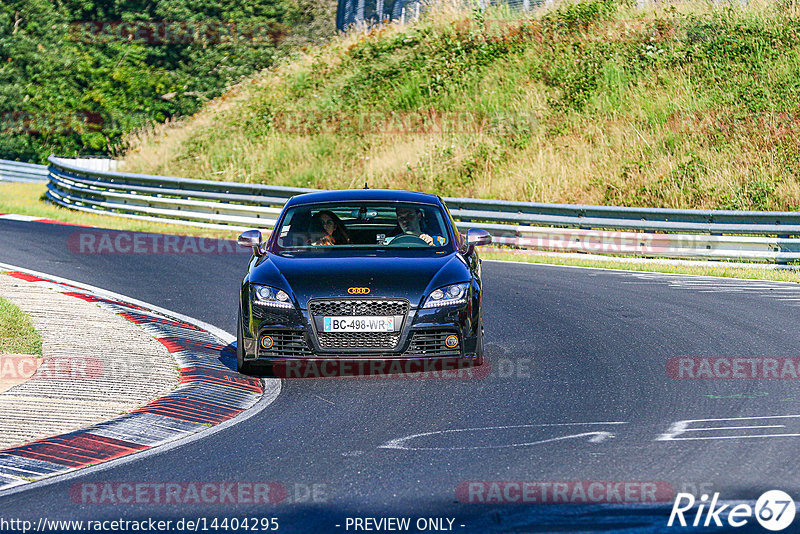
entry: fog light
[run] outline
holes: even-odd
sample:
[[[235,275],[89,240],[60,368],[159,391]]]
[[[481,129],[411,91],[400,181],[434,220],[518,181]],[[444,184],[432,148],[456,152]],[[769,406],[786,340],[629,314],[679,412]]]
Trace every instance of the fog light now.
[[[450,349],[457,347],[459,343],[458,337],[454,335],[450,335],[446,337],[445,342],[445,346],[448,348],[452,348]]]
[[[263,349],[268,349],[272,348],[274,342],[271,336],[263,336],[261,339],[260,344]]]

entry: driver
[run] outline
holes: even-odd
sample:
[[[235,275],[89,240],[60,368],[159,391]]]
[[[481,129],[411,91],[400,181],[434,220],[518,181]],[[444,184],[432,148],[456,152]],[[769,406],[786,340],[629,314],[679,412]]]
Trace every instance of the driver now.
[[[400,231],[395,235],[413,235],[418,237],[431,246],[442,246],[445,242],[445,238],[437,235],[432,236],[427,233],[423,232],[421,225],[422,219],[422,211],[416,208],[404,207],[398,207],[396,210],[397,219]]]

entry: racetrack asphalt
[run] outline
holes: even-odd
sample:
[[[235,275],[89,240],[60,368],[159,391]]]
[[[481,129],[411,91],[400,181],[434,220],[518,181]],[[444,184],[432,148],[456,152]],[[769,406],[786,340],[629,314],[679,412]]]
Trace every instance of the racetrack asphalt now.
[[[458,486],[470,481],[558,481],[651,482],[691,493],[720,493],[720,499],[756,499],[764,490],[779,489],[800,498],[800,478],[796,451],[800,438],[800,417],[800,396],[797,379],[673,379],[667,374],[667,361],[680,357],[770,358],[796,356],[800,285],[623,272],[541,265],[483,262],[484,310],[489,376],[481,379],[337,379],[285,380],[279,398],[258,415],[199,441],[110,468],[0,498],[0,518],[63,519],[278,517],[282,532],[354,532],[346,528],[347,517],[453,517],[455,532],[502,532],[665,531],[672,498],[658,506],[630,504],[491,504],[459,502]],[[236,294],[249,257],[245,254],[80,254],[68,251],[67,240],[82,227],[0,220],[0,261],[91,284],[202,320],[234,333],[236,320]],[[277,482],[287,489],[287,499],[272,505],[167,504],[91,504],[74,497],[81,484],[192,482]]]

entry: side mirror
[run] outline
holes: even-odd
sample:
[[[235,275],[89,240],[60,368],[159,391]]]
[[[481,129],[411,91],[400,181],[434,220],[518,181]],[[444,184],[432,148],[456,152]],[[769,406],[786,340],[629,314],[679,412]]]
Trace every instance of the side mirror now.
[[[487,245],[492,242],[492,237],[486,230],[473,228],[468,230],[466,238],[466,244],[469,246],[478,246]]]
[[[258,230],[247,230],[239,235],[237,242],[239,246],[251,247],[254,255],[259,257],[263,255],[261,248],[262,240],[261,232]]]

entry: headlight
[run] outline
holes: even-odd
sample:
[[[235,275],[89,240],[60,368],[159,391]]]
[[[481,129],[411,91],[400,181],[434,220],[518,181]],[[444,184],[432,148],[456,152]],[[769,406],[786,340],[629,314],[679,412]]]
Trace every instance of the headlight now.
[[[285,291],[275,288],[269,286],[253,285],[253,300],[255,304],[266,306],[282,308],[293,308],[293,305],[290,300],[289,296]]]
[[[466,303],[466,299],[469,283],[459,283],[439,288],[433,291],[425,301],[423,308],[430,308],[443,306],[463,304]]]

